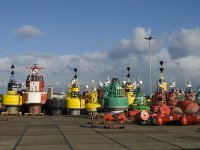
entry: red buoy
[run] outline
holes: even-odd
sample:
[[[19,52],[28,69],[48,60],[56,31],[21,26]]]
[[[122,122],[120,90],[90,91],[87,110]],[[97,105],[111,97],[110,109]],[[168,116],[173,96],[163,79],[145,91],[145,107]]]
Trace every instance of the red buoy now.
[[[132,110],[130,111],[129,112],[129,117],[135,117],[137,113],[141,112],[141,110]]]
[[[148,112],[144,111],[140,111],[142,112],[139,112],[135,115],[134,120],[135,122],[140,123],[149,119],[149,115]]]
[[[195,102],[187,100],[183,100],[185,101],[178,101],[177,106],[178,107],[184,112],[182,113],[186,113],[187,115],[191,115],[196,113],[199,109],[198,103],[197,105]]]
[[[162,114],[158,114],[156,118],[156,119],[158,125],[163,125],[165,123],[174,121],[178,121],[180,117],[180,115],[179,114],[169,115]]]
[[[200,116],[194,115],[188,116],[184,115],[181,117],[181,121],[182,125],[186,126],[187,125],[195,125],[200,124]]]
[[[162,107],[161,105],[159,110],[161,114],[170,115],[170,110],[169,106],[168,106],[165,104],[162,105]]]

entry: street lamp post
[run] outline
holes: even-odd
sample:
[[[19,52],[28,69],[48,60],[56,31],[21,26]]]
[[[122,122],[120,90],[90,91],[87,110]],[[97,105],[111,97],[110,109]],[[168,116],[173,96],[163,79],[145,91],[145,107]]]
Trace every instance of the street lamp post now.
[[[150,82],[149,83],[149,89],[150,87],[149,91],[150,89],[149,93],[150,99],[152,96],[152,83],[151,70],[151,52],[150,41],[155,38],[151,37],[153,36],[148,36],[150,37],[144,38],[144,39],[149,41],[149,78]]]

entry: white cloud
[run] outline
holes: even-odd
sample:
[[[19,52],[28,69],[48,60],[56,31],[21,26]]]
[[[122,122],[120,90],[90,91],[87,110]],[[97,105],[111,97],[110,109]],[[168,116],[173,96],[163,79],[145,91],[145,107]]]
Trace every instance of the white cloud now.
[[[78,68],[78,77],[81,84],[90,83],[92,79],[96,80],[96,84],[99,81],[104,81],[109,76],[110,78],[114,77],[118,77],[122,80],[126,78],[127,72],[126,67],[131,66],[131,77],[137,79],[140,75],[144,81],[144,88],[147,94],[148,93],[149,83],[149,64],[148,41],[145,41],[143,38],[151,34],[150,29],[146,29],[139,27],[134,30],[132,38],[128,39],[122,39],[118,44],[108,51],[102,51],[77,55],[51,55],[32,53],[29,55],[24,55],[4,57],[0,58],[0,66],[5,66],[0,68],[1,73],[0,76],[0,85],[5,86],[9,78],[9,74],[10,66],[14,59],[16,76],[17,81],[21,81],[25,82],[26,77],[28,73],[27,67],[35,63],[39,64],[45,68],[43,71],[45,78],[46,86],[54,86],[54,90],[61,90],[66,89],[68,84],[74,75],[73,69],[74,67]],[[172,41],[171,47],[177,47],[176,43],[181,43],[186,47],[190,47],[191,50],[186,57],[178,57],[171,59],[172,53],[167,47],[162,47],[162,42],[158,37],[152,41],[152,86],[154,92],[155,88],[155,83],[159,76],[159,60],[164,60],[164,65],[165,69],[164,72],[167,81],[175,79],[179,88],[183,88],[186,80],[186,76],[190,77],[195,87],[199,86],[200,66],[199,68],[200,60],[193,53],[199,54],[191,48],[198,48],[198,44],[194,37],[199,35],[193,33],[195,30],[196,32],[200,29],[186,30],[181,30],[176,36],[174,32],[172,37],[182,37]],[[193,41],[196,46],[191,45]],[[186,37],[189,33],[190,37]]]
[[[139,52],[139,51],[142,52],[148,51],[148,44],[144,44],[147,42],[143,39],[145,38],[149,36],[150,36],[151,32],[151,30],[149,29],[145,30],[147,29],[140,27],[138,27],[134,29],[132,41],[131,40],[132,44],[131,42],[133,48]]]
[[[125,48],[125,49],[130,47],[131,41],[127,39],[123,38],[119,43],[119,46],[121,46],[121,48]]]
[[[169,37],[172,44],[170,48],[169,49],[170,54],[173,59],[181,58],[182,57],[186,57],[190,55],[194,55],[192,56],[199,55],[200,53],[200,28],[188,29],[182,28],[180,31],[173,34]]]
[[[0,61],[0,70],[2,71],[6,71],[8,67],[12,66],[10,64],[13,62],[9,59],[11,58],[5,57],[3,58],[1,58]]]
[[[127,57],[125,58],[136,55],[140,55],[140,56],[144,55],[145,56],[150,54],[148,53],[155,54],[159,51],[160,51],[162,43],[162,39],[155,39],[151,40],[150,46],[151,50],[150,52],[149,50],[149,41],[148,41],[143,38],[150,36],[151,36],[151,31],[150,29],[146,29],[141,27],[137,27],[133,30],[133,34],[131,38],[129,39],[127,39],[123,38],[112,50],[111,49],[109,54],[110,58],[122,58]]]
[[[14,34],[21,39],[30,39],[43,36],[46,34],[37,27],[29,25],[23,25],[23,26],[18,28],[18,29],[15,30]]]

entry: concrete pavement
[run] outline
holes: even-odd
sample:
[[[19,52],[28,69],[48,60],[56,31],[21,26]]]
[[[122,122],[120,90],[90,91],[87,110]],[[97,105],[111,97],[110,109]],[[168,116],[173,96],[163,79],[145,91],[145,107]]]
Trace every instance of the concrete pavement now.
[[[169,150],[175,149],[200,150],[200,125],[192,126],[149,126],[139,125],[128,123],[124,129],[107,129],[103,128],[103,125],[96,125],[92,126],[88,123],[90,120],[84,116],[9,116],[7,121],[0,121],[0,150],[60,150],[124,150],[155,149],[171,149]]]

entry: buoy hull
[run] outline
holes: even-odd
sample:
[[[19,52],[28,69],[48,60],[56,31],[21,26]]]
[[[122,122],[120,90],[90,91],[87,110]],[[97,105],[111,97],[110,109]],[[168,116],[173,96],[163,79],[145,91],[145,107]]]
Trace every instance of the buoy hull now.
[[[180,108],[183,112],[184,113],[188,115],[191,115],[196,113],[199,109],[198,103],[197,105],[195,102],[189,100],[185,100],[183,101],[178,101],[177,105],[176,106]]]
[[[40,113],[42,112],[41,107],[42,109],[42,104],[43,106],[46,102],[47,98],[47,93],[45,92],[24,92],[22,93],[22,97],[23,105],[26,107],[28,107],[28,113],[33,113],[35,114]]]

